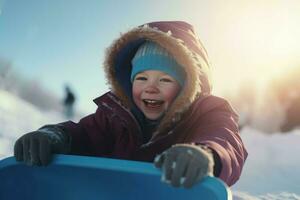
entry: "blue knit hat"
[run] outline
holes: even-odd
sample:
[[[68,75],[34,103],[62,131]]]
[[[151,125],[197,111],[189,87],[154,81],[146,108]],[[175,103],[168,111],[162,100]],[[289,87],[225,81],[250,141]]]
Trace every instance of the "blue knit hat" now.
[[[141,45],[137,51],[132,61],[131,82],[133,82],[135,75],[143,71],[150,70],[158,70],[168,74],[178,81],[178,82],[182,87],[184,85],[185,75],[182,66],[179,65],[173,57],[173,56],[166,51],[166,49],[162,48],[162,47],[155,43],[150,41],[147,41]]]

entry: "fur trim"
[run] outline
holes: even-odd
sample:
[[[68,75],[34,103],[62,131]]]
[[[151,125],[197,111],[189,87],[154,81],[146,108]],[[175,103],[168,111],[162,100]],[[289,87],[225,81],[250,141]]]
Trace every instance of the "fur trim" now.
[[[157,130],[156,134],[163,132],[173,124],[180,120],[182,115],[190,106],[201,93],[201,86],[202,84],[200,78],[203,74],[207,76],[209,84],[210,82],[210,74],[209,65],[207,59],[206,51],[204,49],[204,58],[193,52],[186,47],[183,41],[172,36],[171,31],[165,32],[161,31],[156,28],[152,28],[148,26],[135,28],[128,32],[121,35],[119,39],[115,40],[111,46],[106,50],[106,59],[104,62],[104,66],[108,83],[112,92],[121,99],[125,106],[130,107],[131,102],[116,79],[114,64],[114,59],[117,53],[129,42],[144,38],[145,39],[153,41],[165,48],[170,53],[171,53],[179,64],[184,67],[187,78],[181,92],[177,97],[162,120]],[[195,36],[195,41],[200,42]],[[199,44],[200,48],[203,45]],[[195,34],[191,32],[190,34]]]

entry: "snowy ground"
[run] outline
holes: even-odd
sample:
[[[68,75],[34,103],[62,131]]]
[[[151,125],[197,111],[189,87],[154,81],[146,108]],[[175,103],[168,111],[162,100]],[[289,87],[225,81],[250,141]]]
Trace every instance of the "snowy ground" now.
[[[300,164],[300,160],[297,155],[300,150],[300,130],[294,131],[284,135],[276,133],[270,135],[264,134],[256,130],[245,128],[241,134],[249,154],[243,173],[239,181],[232,189],[235,200],[300,200],[300,175],[298,167]],[[12,155],[14,141],[21,135],[36,129],[46,124],[61,122],[66,120],[62,116],[56,113],[45,113],[38,110],[34,106],[23,101],[7,92],[0,90],[0,159],[7,157]]]
[[[274,199],[278,200],[291,199],[300,199],[300,175],[299,170],[300,160],[298,156],[300,151],[300,130],[294,131],[287,134],[283,134],[275,133],[271,135],[264,134],[246,127],[242,132],[242,137],[248,151],[249,155],[245,165],[243,173],[238,183],[232,187],[233,193],[237,196],[246,197],[249,193],[257,198],[239,198],[242,199]]]

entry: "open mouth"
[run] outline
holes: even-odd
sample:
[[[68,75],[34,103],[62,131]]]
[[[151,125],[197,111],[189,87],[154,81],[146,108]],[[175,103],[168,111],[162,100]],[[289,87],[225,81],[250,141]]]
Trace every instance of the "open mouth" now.
[[[164,101],[160,100],[147,99],[143,99],[144,104],[145,102],[146,107],[153,108],[158,108],[163,105]]]

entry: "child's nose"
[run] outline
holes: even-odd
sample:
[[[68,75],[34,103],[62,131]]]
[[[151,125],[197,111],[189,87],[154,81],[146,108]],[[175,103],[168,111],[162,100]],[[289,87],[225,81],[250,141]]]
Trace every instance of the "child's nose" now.
[[[146,93],[157,93],[160,91],[158,89],[155,85],[151,84],[153,85],[149,85],[145,90]]]

